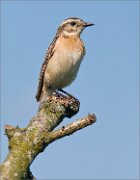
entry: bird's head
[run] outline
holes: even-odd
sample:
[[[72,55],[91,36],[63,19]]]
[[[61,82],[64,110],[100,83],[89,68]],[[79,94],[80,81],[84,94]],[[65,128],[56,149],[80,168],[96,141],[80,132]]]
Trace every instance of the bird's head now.
[[[67,36],[77,35],[79,36],[86,27],[94,25],[95,24],[86,22],[79,18],[75,18],[75,17],[73,18],[69,18],[63,21],[59,28],[62,33]]]

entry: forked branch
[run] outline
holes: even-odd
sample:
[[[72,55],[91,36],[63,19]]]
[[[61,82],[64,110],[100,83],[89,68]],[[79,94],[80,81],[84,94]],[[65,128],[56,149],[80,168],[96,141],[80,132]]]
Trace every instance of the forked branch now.
[[[95,115],[89,115],[70,124],[57,130],[54,130],[63,120],[66,117],[71,117],[75,115],[79,110],[80,105],[79,101],[75,99],[68,96],[61,98],[60,96],[59,98],[55,96],[49,100],[45,103],[41,105],[38,112],[36,116],[31,119],[29,125],[25,128],[14,127],[10,125],[5,125],[5,132],[8,138],[9,142],[9,153],[7,156],[6,160],[2,163],[1,168],[1,180],[8,180],[35,179],[30,171],[30,166],[33,161],[39,153],[44,151],[47,146],[54,141],[63,137],[70,135],[79,130],[85,127],[94,123],[96,119]]]

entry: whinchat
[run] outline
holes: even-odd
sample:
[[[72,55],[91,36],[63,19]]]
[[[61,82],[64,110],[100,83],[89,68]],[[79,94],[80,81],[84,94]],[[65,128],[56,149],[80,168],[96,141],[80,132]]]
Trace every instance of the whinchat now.
[[[69,85],[74,81],[76,77],[82,60],[85,54],[85,49],[84,44],[80,37],[80,35],[82,32],[86,27],[94,25],[93,23],[88,23],[79,18],[73,18],[69,18],[63,21],[61,25],[60,25],[54,38],[48,49],[48,51],[45,57],[45,59],[41,69],[39,80],[38,89],[36,97],[37,101],[45,102],[44,101],[48,100],[48,99],[56,90],[61,89]]]

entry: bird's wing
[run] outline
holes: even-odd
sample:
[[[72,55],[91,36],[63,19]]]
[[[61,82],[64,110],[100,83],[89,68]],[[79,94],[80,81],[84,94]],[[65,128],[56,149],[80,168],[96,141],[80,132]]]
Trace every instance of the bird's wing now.
[[[54,52],[55,43],[59,36],[59,33],[57,33],[54,39],[50,45],[47,52],[45,56],[45,59],[42,65],[39,77],[39,81],[38,86],[36,97],[37,101],[39,101],[41,96],[43,84],[44,82],[44,75],[49,61],[52,56],[53,56]]]

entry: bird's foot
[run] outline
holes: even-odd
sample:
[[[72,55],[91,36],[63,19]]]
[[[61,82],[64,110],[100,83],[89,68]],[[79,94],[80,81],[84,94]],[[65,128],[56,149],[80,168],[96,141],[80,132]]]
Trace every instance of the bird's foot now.
[[[65,98],[65,96],[57,90],[55,90],[55,92],[53,94],[54,97],[63,98]]]
[[[73,115],[74,115],[79,111],[80,103],[78,99],[74,97],[69,95],[65,95],[61,93],[60,92],[58,97],[55,93],[54,95],[50,97],[50,101],[54,101],[54,102],[62,104],[68,111],[66,112],[68,112],[67,117],[69,117],[69,118]]]
[[[79,110],[80,104],[79,100],[77,99],[73,96],[68,93],[64,93],[68,95],[65,95],[59,92],[60,93],[55,93],[51,96],[46,99],[46,101],[41,101],[40,104],[39,110],[43,109],[47,105],[52,103],[59,104],[63,105],[66,109],[67,115],[66,113],[66,117],[70,117],[69,118],[76,114]]]
[[[71,103],[76,102],[79,106],[80,104],[79,100],[69,93],[61,89],[59,89],[55,91],[55,94],[52,94],[54,95],[49,98],[57,100],[60,102],[60,101],[64,101],[68,103],[73,102]],[[61,92],[62,93],[59,92],[60,90]]]
[[[67,97],[65,96],[66,95],[67,95],[68,98],[71,99],[75,99],[76,102],[78,99],[74,97],[74,96],[67,92],[62,89],[58,89],[58,91],[64,93],[60,95],[63,95],[64,97]],[[66,94],[65,95],[64,95],[63,94],[64,94]]]

